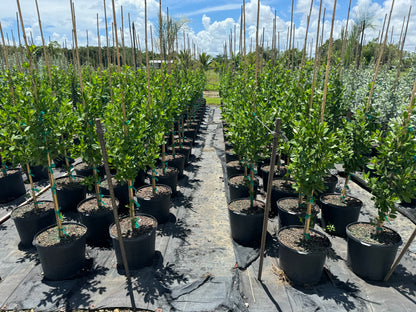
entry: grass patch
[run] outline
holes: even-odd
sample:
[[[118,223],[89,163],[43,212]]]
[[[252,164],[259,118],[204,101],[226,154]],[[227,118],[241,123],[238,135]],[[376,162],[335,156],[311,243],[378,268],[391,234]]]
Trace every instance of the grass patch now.
[[[214,105],[219,106],[221,103],[221,98],[217,97],[206,97],[207,105]]]
[[[219,89],[219,80],[220,82],[219,74],[217,73],[213,70],[209,70],[205,72],[207,79],[207,83],[205,89],[208,91],[218,91]]]

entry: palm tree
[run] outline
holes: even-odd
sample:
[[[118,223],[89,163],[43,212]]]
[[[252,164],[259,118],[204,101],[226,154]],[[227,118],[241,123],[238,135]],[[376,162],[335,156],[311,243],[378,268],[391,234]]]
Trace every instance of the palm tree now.
[[[202,67],[205,71],[208,70],[209,66],[212,62],[213,60],[212,56],[208,55],[207,53],[203,52],[203,53],[199,55],[199,61]]]

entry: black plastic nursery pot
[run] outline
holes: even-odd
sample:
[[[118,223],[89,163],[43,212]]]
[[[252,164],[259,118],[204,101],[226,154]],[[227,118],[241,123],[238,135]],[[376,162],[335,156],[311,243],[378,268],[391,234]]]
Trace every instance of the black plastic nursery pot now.
[[[74,166],[74,168],[75,173],[79,176],[88,177],[93,175],[94,168],[88,166],[88,165],[84,163],[80,163]],[[97,173],[99,177],[103,178],[105,174],[104,166],[103,165],[99,165],[98,167],[97,165]]]
[[[346,196],[345,203],[346,204],[342,204],[340,200],[340,194],[336,193],[329,194],[325,194],[321,195],[320,200],[321,210],[322,214],[321,217],[324,229],[332,228],[330,233],[334,235],[341,236],[346,236],[346,226],[349,224],[357,221],[363,204],[361,200],[350,196]],[[329,198],[336,198],[335,202],[329,202]],[[337,200],[339,204],[336,203]]]
[[[124,237],[123,233],[131,229],[131,225],[130,218],[128,217],[120,219],[120,224],[122,232],[124,246],[129,270],[137,270],[152,264],[155,252],[156,234],[157,222],[155,218],[150,215],[140,213],[135,216],[138,217],[139,228],[144,232],[136,237]],[[117,233],[115,224],[112,224],[109,229],[111,239],[116,256],[118,269],[124,269],[119,240],[116,234]],[[143,220],[147,221],[147,225],[142,225]]]
[[[310,228],[310,236],[309,243],[301,250],[296,249],[291,246],[286,246],[287,236],[293,239],[294,245],[298,245],[303,239],[303,226],[291,226],[282,228],[278,231],[279,253],[279,261],[280,267],[288,278],[295,284],[308,285],[312,285],[316,284],[320,281],[326,259],[327,251],[331,246],[331,242],[324,234]]]
[[[156,184],[157,192],[153,194],[153,190],[152,186],[143,186],[137,190],[136,195],[137,201],[140,205],[139,210],[142,213],[148,214],[156,218],[159,223],[164,223],[168,220],[169,216],[169,211],[171,204],[171,197],[172,191],[170,187],[167,185]]]
[[[249,183],[250,182],[245,179],[244,175],[236,175],[229,178],[228,181],[229,192],[230,198],[230,202],[236,199],[249,197],[250,195],[250,187]],[[254,197],[255,197],[259,183],[257,178],[255,178],[254,185]]]
[[[186,167],[189,163],[189,161],[191,153],[192,148],[189,146],[183,145],[183,147],[181,148],[175,148],[175,150],[176,154],[180,154],[184,156],[185,160],[184,164]],[[170,154],[172,150],[170,148],[169,150]]]
[[[56,167],[60,168],[66,165],[66,160],[65,156],[61,155],[60,155],[53,160],[53,161]],[[68,163],[71,164],[75,162],[76,161],[72,158],[70,157],[66,157],[68,158]]]
[[[197,133],[195,129],[188,129],[190,130],[185,130],[184,132],[184,136],[190,139],[191,141],[192,139],[192,143],[195,143],[195,140],[197,136]]]
[[[30,169],[32,177],[32,180],[35,182],[48,179],[49,178],[48,173],[48,168],[41,165],[38,165],[34,166],[30,165]],[[27,175],[26,168],[25,170],[26,175]],[[26,167],[26,166],[24,167],[25,169]]]
[[[299,207],[297,203],[299,199],[296,197],[288,197],[286,198],[282,198],[277,201],[276,206],[277,204],[278,216],[279,228],[283,228],[283,227],[295,225],[302,226],[303,224],[302,220],[305,220],[306,212],[306,203],[304,207]],[[311,216],[312,225],[316,224],[317,220],[317,215],[319,212],[319,208],[315,203],[312,208],[312,218]],[[295,208],[285,209],[286,204],[292,205],[294,202]]]
[[[254,208],[250,208],[250,198],[244,198],[242,199],[238,199],[231,201],[228,207],[229,216],[231,232],[231,235],[234,240],[241,245],[246,246],[258,246],[261,240],[264,214],[264,205],[261,201],[254,200]]]
[[[172,167],[168,167],[170,168],[167,168],[165,173],[163,175],[163,169],[160,168],[156,169],[158,174],[156,175],[158,185],[159,184],[166,185],[170,187],[172,191],[172,196],[176,196],[177,195],[177,191],[178,177],[179,172],[176,168]],[[151,175],[151,171],[147,174]]]
[[[280,179],[279,178],[277,179],[272,180],[271,197],[271,212],[276,213],[278,212],[277,207],[277,201],[280,199],[288,197],[295,197],[298,195],[297,193],[292,186],[296,183],[292,180]]]
[[[263,182],[263,189],[266,193],[267,192],[268,182],[270,167],[270,166],[268,163],[267,165],[263,165],[260,170]],[[275,167],[275,171],[273,177],[274,178],[282,178],[287,172],[287,171],[286,167],[282,166],[281,165],[280,170],[277,170],[277,167]]]
[[[114,217],[111,203],[110,196],[103,196],[101,200],[104,202],[103,206],[99,209],[96,196],[87,198],[78,204],[77,209],[79,213],[81,223],[87,227],[86,240],[88,244],[93,245],[100,245],[105,242],[109,241],[110,238],[108,230],[109,226],[114,222]],[[119,203],[118,199],[115,197],[117,208],[118,210]],[[85,206],[89,204],[92,205],[92,209]]]
[[[84,225],[73,222],[65,222],[63,225],[63,229],[67,236],[63,239],[59,241],[58,230],[56,225],[48,227],[37,234],[36,235],[32,244],[36,246],[38,254],[42,267],[44,273],[44,277],[50,280],[60,280],[69,279],[76,275],[85,265],[85,257],[86,235],[87,229]]]
[[[389,243],[385,244],[378,242],[374,242],[364,241],[363,239],[357,238],[357,227],[367,227],[375,231],[375,226],[369,223],[363,222],[355,222],[350,224],[346,227],[347,243],[348,244],[347,255],[348,263],[354,273],[363,279],[375,281],[381,281],[385,278],[393,263],[397,253],[398,248],[402,243],[401,236],[395,231],[387,227],[383,227],[383,235],[387,235]],[[358,233],[363,230],[358,229]]]
[[[239,160],[239,158],[237,154],[235,154],[233,150],[229,150],[225,152],[225,162],[227,163],[232,161]]]
[[[227,177],[232,177],[232,176],[244,174],[244,169],[240,162],[241,161],[235,160],[226,163],[226,167]]]
[[[167,162],[169,167],[173,167],[177,169],[178,169],[178,178],[183,177],[183,173],[185,164],[185,156],[181,154],[175,154],[175,156],[171,155],[168,155],[167,158]]]
[[[84,177],[78,176],[74,176],[75,180],[70,177],[60,177],[55,180],[56,184],[56,193],[59,205],[61,212],[76,212],[78,204],[86,198],[87,186],[81,183]]]
[[[0,203],[4,203],[9,202],[25,194],[26,192],[25,185],[23,180],[21,171],[18,169],[9,169],[6,174],[0,177]]]
[[[119,200],[119,206],[121,211],[125,211],[128,209],[125,207],[129,205],[128,182],[120,182],[112,178],[112,180],[114,192],[115,197]],[[106,179],[104,179],[100,187],[100,192],[104,195],[110,196],[110,193]]]
[[[52,201],[43,201],[39,203],[39,210],[34,210],[34,203],[29,203],[23,206],[15,208],[11,213],[11,217],[14,222],[20,238],[20,246],[24,248],[28,248],[32,246],[33,239],[36,234],[44,228],[54,224],[55,220],[54,205]]]
[[[134,182],[134,186],[137,188],[142,186],[145,185],[145,181],[146,173],[144,170],[139,170]]]

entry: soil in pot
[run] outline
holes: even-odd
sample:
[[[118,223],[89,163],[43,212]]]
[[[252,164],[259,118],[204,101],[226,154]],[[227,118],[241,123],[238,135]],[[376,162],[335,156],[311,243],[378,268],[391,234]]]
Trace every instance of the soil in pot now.
[[[254,200],[252,208],[249,197],[242,199],[238,199],[231,202],[228,207],[229,209],[229,213],[231,232],[232,238],[238,243],[245,246],[255,246],[259,245],[261,239],[264,214],[264,203],[256,200]]]
[[[105,196],[100,200],[104,203],[98,206],[96,197],[91,197],[86,199],[79,204],[77,209],[80,215],[81,223],[88,227],[87,228],[86,239],[88,244],[96,246],[99,245],[103,245],[107,242],[108,243],[110,238],[108,230],[109,226],[114,222],[114,217],[112,207],[111,199],[109,196]],[[119,202],[116,197],[116,204],[118,209]]]
[[[231,177],[228,179],[229,193],[230,197],[230,201],[232,201],[236,199],[250,197],[250,183],[248,179],[243,175],[238,175]],[[254,185],[254,198],[256,193],[258,186],[259,183],[257,178],[255,178]]]
[[[157,168],[155,169],[157,174],[156,176],[158,180],[156,182],[160,184],[167,185],[171,188],[172,192],[172,196],[176,196],[177,194],[178,175],[179,173],[177,169],[173,167],[167,167],[164,173],[162,168]],[[151,176],[152,172],[147,173]]]
[[[0,169],[0,203],[6,203],[11,201],[25,194],[26,192],[25,186],[20,169],[10,169],[5,173]]]
[[[269,174],[270,170],[270,165],[263,165],[261,168],[261,173],[263,181],[263,189],[266,193],[267,191]],[[282,178],[287,172],[287,171],[286,167],[282,166],[280,166],[280,170],[279,171],[275,165],[275,168],[273,178]]]
[[[181,154],[174,154],[176,155],[167,154],[165,160],[168,164],[168,167],[173,167],[177,169],[178,169],[178,176],[179,178],[183,176],[183,174],[185,163],[185,156]]]
[[[20,239],[20,246],[24,248],[32,247],[33,238],[39,231],[55,223],[54,205],[52,201],[44,201],[38,203],[38,207],[36,210],[33,203],[26,204],[13,210],[11,217],[15,223]]]
[[[84,183],[84,177],[76,176],[74,180],[72,177],[61,177],[56,179],[56,192],[59,205],[61,212],[67,212],[71,211],[75,212],[77,206],[80,202],[86,198],[87,187]]]
[[[43,230],[35,236],[33,243],[36,246],[44,274],[44,277],[48,279],[55,280],[69,279],[76,275],[85,265],[85,235],[87,231],[86,227],[80,224],[74,223],[63,223],[63,230],[65,234],[64,238],[59,238],[57,226],[52,226]]]
[[[306,213],[306,203],[299,205],[299,199],[294,197],[289,197],[287,198],[283,198],[277,201],[278,216],[279,224],[280,228],[287,226],[294,225],[298,225],[300,226],[304,224],[305,217]],[[311,227],[315,226],[317,219],[317,215],[319,212],[319,207],[315,203],[312,207]]]
[[[361,222],[356,222],[347,226],[346,230],[348,247],[347,253],[348,263],[354,273],[363,278],[369,280],[379,281],[383,280],[391,267],[396,256],[398,248],[402,242],[401,237],[398,233],[391,229],[383,226],[383,231],[379,234],[376,233],[376,226],[369,223]]]
[[[325,194],[320,197],[320,202],[322,214],[321,218],[323,223],[322,225],[325,230],[331,234],[341,236],[346,236],[346,226],[351,223],[357,221],[359,217],[360,211],[363,205],[362,201],[356,198],[350,196],[346,196],[345,200],[341,200],[341,195],[336,193],[330,194]]]
[[[279,263],[281,268],[289,279],[295,284],[310,285],[316,284],[320,281],[328,250],[331,246],[329,239],[323,234],[310,228],[310,236],[309,240],[305,240],[303,226],[291,226],[280,229],[278,233],[279,249]]]
[[[112,178],[112,182],[115,196],[119,201],[120,212],[125,213],[128,209],[126,206],[130,205],[129,204],[128,186],[127,182],[121,181],[116,180],[113,176]],[[105,178],[101,183],[100,188],[101,193],[108,196],[110,195],[107,178],[106,180]]]
[[[157,184],[156,186],[157,190],[154,194],[152,186],[145,186],[138,189],[136,193],[137,199],[138,204],[139,202],[139,211],[142,213],[148,214],[156,218],[159,223],[163,223],[167,221],[169,217],[169,211],[171,204],[171,189],[169,186]]]
[[[91,176],[93,175],[93,171],[94,169],[87,164],[83,162],[80,163],[74,166],[74,170],[76,174],[77,175],[86,177]],[[98,171],[98,175],[102,178],[104,177],[105,173],[104,166],[102,165],[98,165],[100,166],[97,166]]]
[[[155,246],[157,222],[156,219],[149,215],[141,214],[136,214],[138,225],[140,226],[136,229],[132,230],[131,222],[129,217],[120,220],[121,234],[123,238],[128,266],[130,270],[137,270],[152,264],[155,251]],[[110,226],[110,234],[116,255],[118,268],[124,269],[116,227],[114,224]]]
[[[244,174],[244,169],[240,162],[241,161],[235,160],[227,163],[226,162],[226,167],[227,177],[232,177],[232,176]]]
[[[297,193],[294,188],[294,186],[295,182],[293,180],[281,179],[274,179],[273,182],[271,190],[271,214],[273,215],[278,213],[277,209],[277,205],[276,203],[279,199],[289,197],[297,197]]]

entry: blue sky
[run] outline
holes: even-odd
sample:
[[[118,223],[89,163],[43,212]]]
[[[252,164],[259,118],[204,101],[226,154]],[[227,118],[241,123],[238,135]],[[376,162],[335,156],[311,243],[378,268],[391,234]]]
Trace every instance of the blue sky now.
[[[162,9],[165,15],[169,7],[169,14],[177,19],[184,18],[189,20],[185,28],[187,35],[198,46],[199,50],[214,55],[223,52],[223,46],[234,26],[239,32],[240,10],[243,0],[228,0],[224,1],[212,0],[163,0]],[[69,6],[69,0],[38,0],[46,40],[55,40],[62,45],[66,39],[68,46],[71,46],[71,33],[72,27]],[[99,16],[101,42],[105,42],[105,24],[103,6],[103,0],[74,0],[77,20],[77,32],[80,45],[86,45],[86,31],[89,31],[89,45],[97,45],[96,20],[97,12]],[[262,0],[261,4],[260,17],[260,27],[265,29],[265,43],[271,45],[274,13],[277,9],[277,28],[281,35],[281,48],[285,48],[287,28],[290,24],[290,16],[292,0]],[[369,12],[373,17],[374,28],[367,31],[366,40],[370,40],[378,36],[379,31],[382,27],[384,17],[390,10],[392,0],[352,0],[349,29],[360,12]],[[411,4],[413,8],[405,48],[411,51],[415,51],[416,41],[416,0],[396,0],[391,23],[393,29],[393,42],[398,42],[404,15],[407,16]],[[117,27],[121,28],[120,6],[123,4],[125,33],[125,43],[130,46],[130,38],[128,28],[128,13],[138,29],[142,44],[144,39],[144,0],[115,0],[117,15]],[[11,43],[12,34],[17,37],[16,18],[17,5],[15,0],[0,0],[0,19],[4,32],[8,34]],[[302,47],[306,31],[306,19],[309,12],[310,0],[295,0],[294,19],[296,30],[296,46]],[[35,0],[20,0],[25,28],[30,35],[30,31],[36,44],[41,43],[35,5]],[[251,39],[255,40],[255,29],[257,9],[257,0],[246,0],[247,47]],[[348,0],[338,0],[335,18],[334,37],[339,37],[341,29],[346,23],[348,4]],[[157,23],[157,16],[159,8],[159,0],[148,0],[148,19],[154,30]],[[330,26],[334,0],[323,0],[323,6],[326,10],[326,21],[324,29],[324,40],[329,37]],[[316,36],[319,2],[315,0],[308,37],[309,45]],[[107,20],[111,28],[112,19],[111,0],[107,0]],[[179,40],[179,45],[182,49],[182,31]]]

